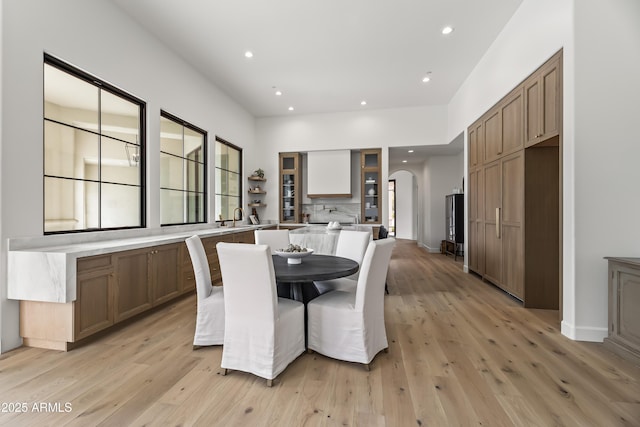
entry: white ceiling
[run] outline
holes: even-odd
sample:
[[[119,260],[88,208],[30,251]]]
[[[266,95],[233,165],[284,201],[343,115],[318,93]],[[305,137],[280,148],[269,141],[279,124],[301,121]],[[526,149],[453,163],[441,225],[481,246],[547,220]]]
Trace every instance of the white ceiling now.
[[[256,117],[276,116],[447,104],[523,0],[218,0],[111,0],[151,33]],[[449,36],[443,36],[440,31],[447,25],[455,28]],[[250,49],[255,56],[248,60],[243,53]],[[423,84],[422,78],[429,72],[432,81]],[[284,94],[275,96],[276,88]],[[359,105],[365,99],[367,106]]]

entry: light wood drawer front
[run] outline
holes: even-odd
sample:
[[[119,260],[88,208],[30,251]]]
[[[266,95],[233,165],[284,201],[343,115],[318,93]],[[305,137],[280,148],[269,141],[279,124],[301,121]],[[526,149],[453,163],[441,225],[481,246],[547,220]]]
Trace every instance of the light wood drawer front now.
[[[109,268],[112,266],[112,259],[111,255],[101,255],[97,256],[82,258],[77,259],[77,269],[78,273],[96,269]]]

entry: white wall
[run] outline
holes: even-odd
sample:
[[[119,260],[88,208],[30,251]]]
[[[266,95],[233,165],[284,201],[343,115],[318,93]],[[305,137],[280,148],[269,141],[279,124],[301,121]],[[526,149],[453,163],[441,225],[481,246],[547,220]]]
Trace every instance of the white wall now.
[[[41,236],[43,227],[43,52],[48,52],[146,101],[147,137],[147,226],[159,229],[160,218],[159,175],[159,113],[163,109],[207,131],[209,138],[209,163],[212,164],[215,134],[245,149],[245,170],[251,170],[246,164],[255,164],[255,124],[252,116],[144,31],[109,1],[61,0],[9,0],[2,2],[2,101],[3,107],[0,140],[2,210],[0,214],[1,253],[0,264],[0,320],[1,352],[20,345],[18,329],[18,302],[6,300],[6,280],[7,238]],[[68,238],[75,241],[90,237],[83,233]],[[215,188],[210,172],[209,189]],[[207,211],[214,212],[211,204]]]
[[[575,73],[575,143],[565,155],[573,158],[575,166],[575,215],[572,219],[575,226],[575,285],[565,289],[565,300],[575,300],[575,316],[564,319],[562,332],[574,338],[598,340],[607,333],[607,263],[602,257],[609,256],[640,257],[640,199],[638,195],[640,147],[638,132],[640,89],[640,2],[636,0],[614,0],[603,2],[592,0],[575,1],[575,69],[580,70]]]
[[[520,7],[453,98],[448,107],[449,128],[448,135],[455,135],[463,130],[556,52],[563,48],[563,207],[563,255],[563,334],[577,338],[575,320],[576,306],[575,289],[574,180],[574,77],[574,0],[524,0]],[[592,317],[601,319],[606,310],[605,300],[595,310]],[[606,322],[599,327],[597,340],[602,339],[601,326],[606,326]]]
[[[462,179],[464,172],[462,155],[454,156],[437,156],[429,157],[424,165],[428,198],[428,205],[425,211],[425,246],[431,252],[439,252],[441,242],[445,237],[445,196],[452,193],[453,188],[458,188],[462,186]]]
[[[484,55],[448,105],[448,120],[447,139],[452,140],[556,52],[564,46],[565,61],[572,56],[572,5],[574,0],[524,0],[520,7]],[[565,86],[572,81],[573,69],[565,66]]]
[[[416,177],[410,172],[402,170],[393,173],[389,176],[389,180],[396,179],[396,233],[395,237],[399,238],[417,240],[417,186]]]
[[[3,92],[4,80],[3,76],[4,62],[4,58],[2,52],[2,48],[4,44],[2,25],[4,18],[4,2],[0,2],[0,177],[3,177],[2,170],[3,159],[2,146],[3,112],[4,99]],[[6,265],[5,260],[6,246],[5,239],[0,239],[0,255],[3,257],[0,261],[0,354],[4,346],[4,330],[3,309],[2,307],[7,297],[7,287],[5,286],[2,278],[6,276]],[[0,182],[0,236],[3,236],[3,188]],[[9,335],[16,335],[13,332]],[[12,344],[16,342],[14,338]],[[6,347],[11,348],[8,344]],[[15,306],[13,311],[15,312]]]
[[[278,173],[278,152],[288,152],[320,150],[382,148],[382,160],[383,170],[381,182],[388,180],[388,148],[395,146],[430,145],[445,144],[446,120],[446,107],[440,107],[421,107],[385,110],[369,110],[331,114],[322,114],[282,117],[260,118],[256,120],[256,132],[261,159],[269,159],[267,164],[257,164],[253,166],[263,168],[267,177],[273,177],[271,183],[267,183],[268,194],[266,198],[268,205],[262,218],[277,219],[278,197],[277,179]],[[384,224],[388,222],[388,213],[384,208],[382,218]],[[379,204],[384,207],[387,203],[386,193],[384,198]]]
[[[635,197],[640,170],[634,164],[640,153],[635,123],[640,115],[637,99],[640,92],[637,77],[640,73],[640,3],[636,0],[614,0],[606,2],[591,0],[524,0],[521,6],[450,103],[448,136],[456,135],[559,49],[563,48],[563,236],[563,334],[577,340],[600,341],[607,335],[607,264],[602,258],[609,255],[640,256],[640,228],[636,217],[640,207],[640,199]]]

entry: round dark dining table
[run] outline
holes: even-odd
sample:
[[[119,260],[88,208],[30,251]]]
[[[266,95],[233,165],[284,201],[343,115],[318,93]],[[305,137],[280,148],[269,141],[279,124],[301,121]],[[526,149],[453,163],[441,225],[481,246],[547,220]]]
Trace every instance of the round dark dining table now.
[[[301,264],[288,264],[287,259],[273,254],[273,262],[276,279],[279,285],[278,289],[279,296],[287,296],[302,302],[306,304],[309,301],[319,295],[317,288],[313,285],[313,281],[317,281],[334,279],[351,275],[358,271],[359,267],[357,262],[347,258],[330,255],[312,254],[303,258]],[[290,295],[282,295],[288,293]]]

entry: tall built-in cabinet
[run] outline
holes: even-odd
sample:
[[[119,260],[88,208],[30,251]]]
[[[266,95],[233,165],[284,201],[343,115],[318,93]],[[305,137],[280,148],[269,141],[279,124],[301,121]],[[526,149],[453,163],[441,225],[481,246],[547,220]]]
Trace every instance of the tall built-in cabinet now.
[[[560,51],[468,128],[468,265],[469,269],[521,300],[526,307],[559,309],[560,277],[560,193],[561,99],[561,75],[562,52]]]
[[[361,151],[361,177],[361,218],[363,223],[380,223],[381,219],[381,193],[384,189],[380,182],[381,176],[381,149],[366,149]]]
[[[280,223],[292,223],[301,222],[301,194],[302,190],[301,169],[301,153],[279,153],[279,182],[280,186],[279,209],[279,217]]]

